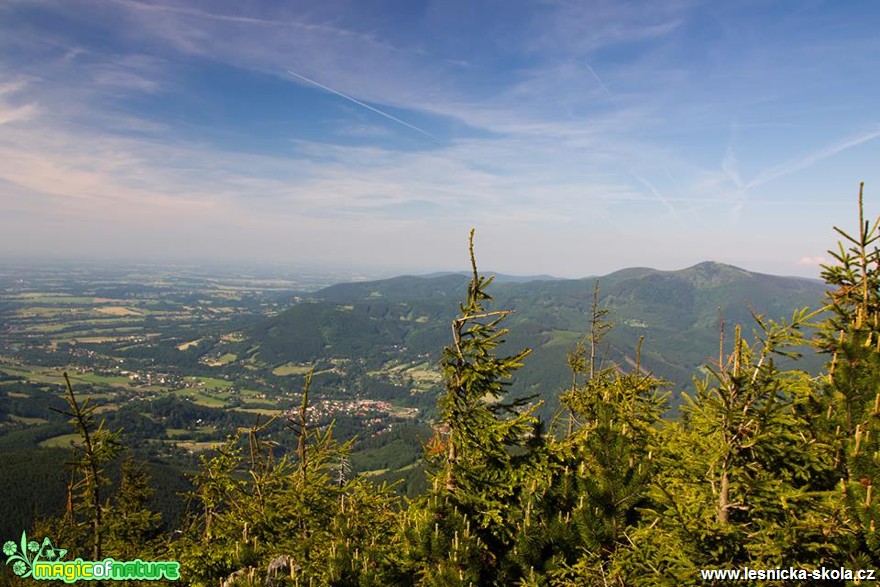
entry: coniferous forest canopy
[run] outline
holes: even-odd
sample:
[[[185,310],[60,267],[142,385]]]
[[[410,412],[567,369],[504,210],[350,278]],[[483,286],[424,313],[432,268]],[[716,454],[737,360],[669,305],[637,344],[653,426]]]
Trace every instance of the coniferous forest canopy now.
[[[243,311],[218,323],[211,315],[231,313],[194,296],[183,301],[204,314],[182,343],[160,325],[177,306],[152,306],[155,334],[122,330],[58,340],[42,349],[22,339],[8,345],[2,376],[4,494],[27,490],[40,496],[32,511],[14,514],[31,525],[16,528],[90,560],[178,560],[183,585],[680,585],[725,584],[700,576],[704,569],[875,569],[880,566],[879,505],[872,485],[880,478],[880,223],[864,217],[861,191],[856,230],[836,229],[842,242],[822,271],[825,300],[778,315],[751,310],[750,316],[720,314],[702,356],[710,357],[685,385],[658,376],[651,367],[667,365],[651,348],[651,305],[621,322],[614,308],[632,308],[622,285],[614,298],[603,297],[601,280],[592,282],[583,304],[582,333],[571,338],[549,384],[513,384],[535,356],[516,326],[534,337],[555,337],[499,302],[493,293],[503,286],[480,272],[471,231],[469,276],[445,276],[461,293],[455,315],[445,321],[440,300],[413,308],[392,296],[387,282],[368,283],[370,308],[347,307],[341,285],[286,309],[283,297],[254,296],[253,307],[271,305],[271,312]],[[59,373],[52,352],[103,360],[145,365],[121,374],[109,364]],[[659,275],[651,303],[670,295],[679,306],[692,292],[668,275]],[[445,298],[435,283],[403,277],[425,300]],[[106,315],[152,317],[144,308],[104,305]],[[388,366],[389,357],[402,352],[402,339],[420,361]],[[160,393],[154,377],[180,382],[179,393]],[[718,266],[696,268],[701,280],[717,279]],[[27,584],[7,566],[1,579],[8,584]],[[2,318],[8,325],[19,305],[6,300]],[[199,444],[221,431],[226,439],[214,449]],[[802,362],[813,351],[822,358],[818,372]],[[629,348],[612,336],[621,330],[634,338]],[[89,301],[126,295],[91,292]],[[441,349],[426,348],[436,336],[446,337]],[[63,465],[67,486],[52,486]],[[287,327],[302,339],[280,338]],[[78,302],[44,293],[60,304]],[[57,334],[69,327],[42,324]],[[342,394],[328,400],[324,386]],[[241,362],[241,373],[223,368]],[[355,410],[328,410],[345,403]],[[36,485],[16,488],[23,478]],[[163,373],[145,367],[162,363]],[[127,387],[142,377],[143,387]]]

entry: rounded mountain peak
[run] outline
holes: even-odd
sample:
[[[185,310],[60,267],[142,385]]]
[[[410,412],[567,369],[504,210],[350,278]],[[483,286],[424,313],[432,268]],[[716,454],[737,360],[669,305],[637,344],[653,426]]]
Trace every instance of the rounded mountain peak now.
[[[718,284],[754,277],[752,273],[741,268],[726,264],[713,261],[705,261],[691,267],[682,271],[684,275],[696,284],[707,284],[707,282]]]

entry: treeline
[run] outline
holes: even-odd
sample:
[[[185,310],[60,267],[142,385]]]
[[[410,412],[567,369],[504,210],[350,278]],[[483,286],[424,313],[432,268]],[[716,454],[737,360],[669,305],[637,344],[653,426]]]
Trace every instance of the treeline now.
[[[880,566],[879,503],[873,485],[880,477],[880,261],[878,223],[864,220],[860,198],[859,228],[853,236],[838,229],[844,241],[822,274],[830,289],[824,313],[800,311],[781,321],[755,315],[754,339],[744,336],[739,325],[725,325],[708,375],[697,379],[676,420],[663,420],[668,398],[662,381],[642,371],[639,358],[625,369],[599,361],[610,324],[595,292],[587,335],[568,356],[572,385],[559,397],[563,409],[547,424],[536,417],[537,402],[507,396],[509,379],[528,357],[529,350],[498,356],[508,312],[491,308],[490,279],[478,273],[471,244],[472,278],[441,361],[446,388],[438,403],[438,420],[422,454],[430,486],[419,496],[404,500],[390,487],[351,473],[350,444],[335,441],[331,429],[311,429],[307,421],[308,377],[300,411],[288,421],[292,439],[283,458],[259,425],[242,430],[212,457],[204,457],[195,481],[190,514],[177,535],[158,534],[156,519],[145,506],[150,490],[134,464],[125,467],[119,490],[108,496],[98,470],[116,457],[114,432],[99,426],[70,392],[70,413],[81,435],[91,430],[92,447],[79,448],[70,511],[61,518],[44,521],[37,529],[79,556],[175,558],[181,562],[181,583],[193,585],[504,585],[703,585],[699,569],[837,568],[874,569]],[[780,368],[778,357],[791,357],[809,339],[828,356],[827,372],[815,379],[789,361]],[[374,454],[377,464],[390,455]]]

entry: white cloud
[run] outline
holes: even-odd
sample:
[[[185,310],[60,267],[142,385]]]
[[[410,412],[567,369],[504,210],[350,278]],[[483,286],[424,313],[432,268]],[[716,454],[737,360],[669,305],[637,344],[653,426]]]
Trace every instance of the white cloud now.
[[[29,104],[13,107],[0,103],[0,125],[16,122],[29,120],[35,116],[38,111],[37,105]]]

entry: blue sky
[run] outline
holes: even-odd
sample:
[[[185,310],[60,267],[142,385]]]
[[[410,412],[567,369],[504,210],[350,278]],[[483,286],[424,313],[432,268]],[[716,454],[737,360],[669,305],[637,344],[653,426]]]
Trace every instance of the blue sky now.
[[[859,181],[865,180],[868,214],[880,210],[880,4],[873,2],[779,2],[461,1],[245,2],[225,0],[1,0],[0,5],[0,248],[5,256],[117,258],[341,266],[400,273],[467,268],[467,230],[476,226],[478,260],[483,267],[508,273],[586,277],[633,265],[676,270],[708,259],[758,271],[813,276],[836,239],[831,226],[853,227]]]

